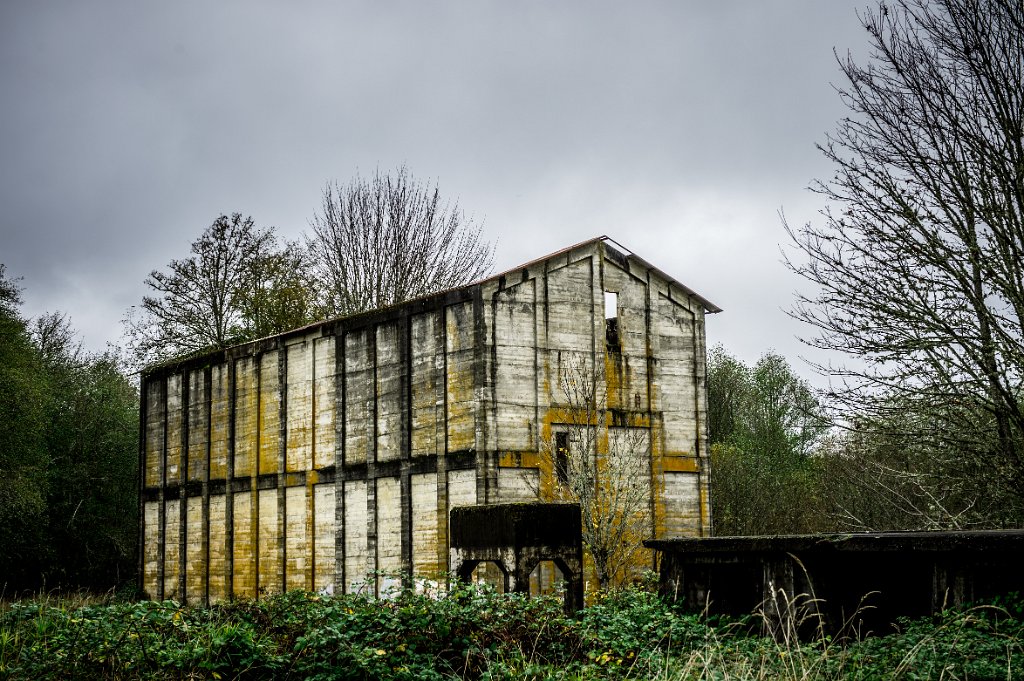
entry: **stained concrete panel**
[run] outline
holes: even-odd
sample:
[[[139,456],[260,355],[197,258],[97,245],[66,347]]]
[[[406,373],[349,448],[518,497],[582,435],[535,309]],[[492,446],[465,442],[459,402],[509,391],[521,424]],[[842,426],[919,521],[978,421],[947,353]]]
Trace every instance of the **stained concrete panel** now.
[[[337,589],[335,572],[336,558],[336,541],[335,508],[336,492],[334,483],[317,485],[313,486],[314,504],[314,521],[313,530],[314,542],[313,555],[315,566],[313,588],[318,590]]]
[[[475,470],[448,471],[448,510],[458,506],[473,505],[477,503],[476,475]]]
[[[690,537],[700,536],[702,524],[698,474],[683,472],[665,472],[664,477],[664,487],[662,492],[665,514],[663,522],[664,534],[657,538]]]
[[[258,591],[260,595],[267,595],[281,592],[282,588],[281,571],[281,556],[280,545],[281,535],[278,520],[278,489],[267,489],[258,491]]]
[[[180,599],[179,593],[180,579],[180,542],[181,534],[180,511],[180,503],[178,499],[166,501],[165,508],[164,549],[163,554],[164,576],[163,593],[165,599]]]
[[[476,431],[475,412],[476,408],[474,346],[474,317],[471,303],[464,303],[447,307],[445,311],[446,336],[446,396],[448,452],[476,449]]]
[[[162,398],[162,381],[155,380],[147,383],[146,392],[145,427],[145,462],[144,483],[146,487],[156,487],[162,484],[164,466],[165,404]]]
[[[654,365],[653,379],[656,390],[655,394],[657,399],[652,408],[661,412],[663,424],[664,442],[664,455],[695,454],[696,386],[694,372],[694,314],[679,304],[664,297],[659,297],[653,318],[652,331],[658,336],[659,358]]]
[[[226,505],[227,497],[223,495],[210,496],[209,503],[209,512],[208,579],[209,597],[212,602],[227,599],[226,570],[227,541],[226,526]]]
[[[142,579],[144,592],[152,599],[159,598],[160,589],[159,576],[159,571],[161,556],[160,547],[160,502],[154,501],[148,501],[143,504],[144,528],[143,564],[143,572]]]
[[[314,399],[313,410],[315,415],[313,467],[319,469],[336,464],[336,439],[335,430],[336,426],[335,339],[330,337],[316,339],[313,344],[314,354]]]
[[[538,500],[538,494],[540,490],[540,471],[536,468],[523,468],[502,467],[498,469],[498,484],[497,503],[512,503]]]
[[[259,362],[259,410],[258,433],[259,444],[258,451],[258,471],[260,475],[275,473],[279,471],[280,448],[280,426],[281,384],[279,376],[279,350],[263,354]]]
[[[285,589],[309,589],[312,585],[310,570],[312,555],[312,547],[308,533],[306,487],[290,487],[285,489]]]
[[[211,369],[210,440],[210,469],[209,474],[211,480],[221,480],[226,478],[227,472],[229,425],[230,408],[228,387],[228,373],[226,365],[214,365]]]
[[[234,449],[234,476],[239,477],[247,477],[256,475],[257,446],[258,406],[259,393],[257,385],[255,364],[252,358],[246,357],[237,360],[235,374]]]
[[[404,367],[400,361],[399,335],[397,322],[378,326],[376,332],[375,386],[376,390],[376,461],[390,461],[400,459],[401,433],[401,416],[404,406],[401,397],[402,374]]]
[[[617,303],[616,318],[617,352],[608,352],[606,366],[607,393],[609,408],[639,411],[646,411],[648,407],[648,360],[649,350],[647,327],[649,322],[648,307],[648,288],[646,282],[606,261],[604,265],[604,290],[615,292]],[[608,341],[606,332],[606,347]]]
[[[446,571],[446,567],[441,561],[441,556],[447,556],[446,550],[443,554],[439,551],[438,478],[436,472],[411,475],[412,531],[412,549],[413,575],[424,576],[436,579]]]
[[[411,455],[415,457],[436,455],[443,446],[443,432],[438,438],[438,424],[443,422],[444,396],[440,385],[444,359],[438,344],[440,318],[437,312],[413,316],[411,326],[411,365],[410,369],[411,403]]]
[[[196,369],[186,372],[188,379],[188,452],[188,481],[201,481],[205,479],[208,470],[209,414],[209,404],[205,381],[205,369]]]
[[[190,497],[186,501],[185,586],[185,600],[190,603],[204,603],[206,596],[206,581],[207,559],[205,529],[206,524],[203,512],[203,501],[201,497]]]
[[[287,346],[287,355],[286,370],[287,379],[286,420],[287,443],[286,452],[286,470],[290,472],[307,470],[311,468],[312,459],[313,425],[313,347],[310,341],[302,341]]]
[[[238,598],[253,598],[257,596],[256,581],[256,564],[257,550],[255,531],[255,517],[253,511],[253,493],[243,492],[233,495],[233,571],[232,575],[233,587],[233,595]]]
[[[594,283],[593,260],[589,257],[548,271],[547,296],[548,319],[547,324],[547,347],[552,350],[579,353],[589,356],[594,347]]]
[[[650,431],[646,428],[622,427],[613,427],[608,429],[608,444],[607,453],[598,466],[598,475],[608,475],[609,488],[616,491],[610,498],[622,500],[618,503],[619,510],[644,514],[648,524],[647,536],[653,536],[653,519],[650,514],[652,486],[650,446]]]
[[[401,504],[399,478],[376,478],[377,570],[383,573],[378,589],[382,589],[400,575],[402,570]]]
[[[166,484],[178,484],[181,480],[182,430],[182,385],[181,374],[173,374],[167,377],[167,403],[166,412],[167,416],[166,431]]]
[[[344,576],[346,593],[365,591],[366,576],[374,569],[368,564],[367,501],[366,481],[346,481],[343,486],[344,494]]]
[[[494,307],[494,341],[496,345],[496,391],[497,405],[495,416],[497,432],[497,446],[500,451],[519,451],[536,449],[538,437],[534,426],[537,415],[536,377],[537,373],[536,302],[535,281],[530,280],[496,293]]]
[[[368,460],[367,450],[371,425],[374,417],[373,382],[373,366],[369,355],[368,332],[364,329],[346,335],[344,343],[345,381],[345,403],[344,407],[345,425],[344,464],[349,465],[364,463]]]

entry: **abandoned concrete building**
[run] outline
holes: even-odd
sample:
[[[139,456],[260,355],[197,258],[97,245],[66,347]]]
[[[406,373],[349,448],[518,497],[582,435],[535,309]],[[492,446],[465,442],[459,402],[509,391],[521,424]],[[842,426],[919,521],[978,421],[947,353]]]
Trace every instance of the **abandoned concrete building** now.
[[[647,539],[710,535],[709,473],[705,423],[705,313],[719,311],[713,304],[604,236],[544,257],[486,280],[393,307],[311,325],[283,334],[148,369],[141,377],[140,570],[143,589],[151,598],[201,602],[295,589],[380,590],[384,572],[439,579],[449,571],[448,520],[456,506],[545,499],[559,471],[556,458],[577,444],[568,436],[567,414],[575,405],[558,387],[565,372],[579,368],[598,385],[597,456],[615,456],[616,432],[637,435],[645,442],[645,479],[640,482],[650,510]]]

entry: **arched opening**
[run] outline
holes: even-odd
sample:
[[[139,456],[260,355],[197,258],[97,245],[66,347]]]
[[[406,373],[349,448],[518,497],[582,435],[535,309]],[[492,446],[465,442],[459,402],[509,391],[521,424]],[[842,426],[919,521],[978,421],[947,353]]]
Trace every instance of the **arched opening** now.
[[[529,575],[529,590],[531,596],[556,594],[563,593],[567,587],[565,574],[553,560],[541,560]]]
[[[492,587],[499,593],[505,593],[507,579],[505,573],[499,564],[493,561],[480,561],[473,570],[468,581],[475,584],[486,584]]]

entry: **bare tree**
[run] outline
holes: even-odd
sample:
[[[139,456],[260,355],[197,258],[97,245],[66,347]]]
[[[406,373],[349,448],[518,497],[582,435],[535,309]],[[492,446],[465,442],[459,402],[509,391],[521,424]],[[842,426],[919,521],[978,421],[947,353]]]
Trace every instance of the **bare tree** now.
[[[828,369],[840,380],[832,395],[837,404],[893,423],[893,416],[913,408],[919,416],[902,420],[920,440],[942,441],[968,456],[982,457],[990,490],[1024,508],[1024,414],[1020,402],[1024,377],[1024,6],[1017,0],[899,0],[883,3],[860,18],[874,48],[866,67],[847,57],[839,61],[847,84],[838,91],[851,113],[820,148],[836,169],[833,178],[814,187],[828,202],[823,224],[793,229],[786,225],[798,252],[789,265],[811,285],[812,293],[799,297],[794,315],[818,330],[810,345],[853,355],[851,366]]]
[[[308,283],[304,277],[303,260],[293,244],[280,248],[272,229],[258,229],[250,217],[236,214],[219,216],[191,246],[192,255],[186,259],[171,261],[167,272],[154,270],[144,282],[154,295],[144,297],[142,305],[129,312],[125,325],[133,363],[140,365],[210,348],[221,348],[307,323],[314,313],[311,289],[296,291]]]
[[[492,267],[493,247],[481,238],[481,227],[468,220],[456,204],[442,204],[437,186],[432,188],[415,180],[403,165],[395,173],[382,176],[379,171],[369,180],[357,177],[344,187],[329,183],[324,190],[321,211],[311,222],[312,233],[307,242],[319,278],[324,282],[327,310],[339,316],[392,305],[433,292],[466,284],[485,276]]]
[[[541,455],[546,469],[551,471],[551,487],[534,490],[543,497],[547,488],[554,500],[577,503],[581,506],[583,544],[593,563],[599,586],[605,588],[632,575],[640,560],[641,542],[652,536],[650,465],[650,433],[647,428],[611,424],[603,381],[586,357],[563,351],[558,374],[559,398],[559,422],[552,424],[550,436],[543,439]]]

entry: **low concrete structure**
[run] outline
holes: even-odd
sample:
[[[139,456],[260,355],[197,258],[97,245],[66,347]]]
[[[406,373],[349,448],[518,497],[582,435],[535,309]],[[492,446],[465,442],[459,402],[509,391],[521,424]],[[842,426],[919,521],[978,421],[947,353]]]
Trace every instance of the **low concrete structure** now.
[[[901,532],[759,537],[722,537],[649,541],[644,544],[660,553],[660,589],[668,596],[683,601],[690,611],[737,615],[763,611],[767,627],[778,635],[791,631],[823,631],[834,634],[851,627],[860,632],[886,632],[898,616],[919,617],[951,607],[1024,590],[1024,530],[958,532]]]
[[[581,446],[571,438],[574,407],[559,390],[560,379],[575,368],[596,383],[596,456],[615,457],[617,442],[641,442],[647,471],[636,482],[649,509],[645,538],[710,535],[709,460],[706,443],[705,314],[719,308],[644,260],[603,237],[578,244],[477,283],[385,309],[319,323],[272,337],[146,369],[141,377],[140,513],[140,572],[142,589],[152,598],[198,602],[271,593],[295,588],[381,591],[385,572],[441,580],[449,572],[449,512],[457,506],[553,499],[552,447],[561,455]]]
[[[565,604],[568,612],[583,608],[583,561],[580,507],[574,503],[525,503],[459,507],[452,509],[450,523],[450,550],[452,571],[459,579],[468,580],[480,562],[490,562],[498,566],[504,577],[504,592],[530,593],[530,575],[542,561],[551,561],[561,572],[565,582]]]

